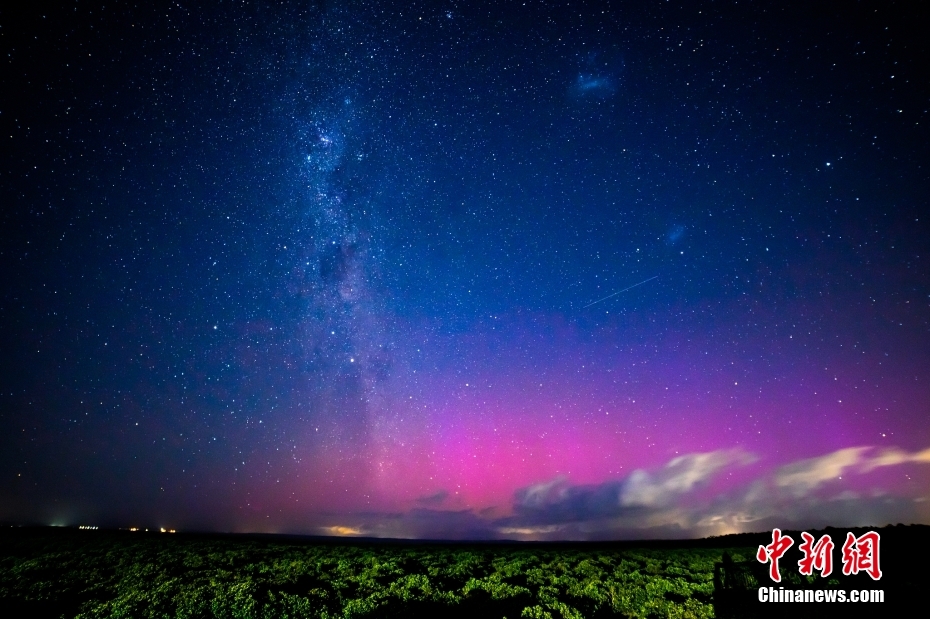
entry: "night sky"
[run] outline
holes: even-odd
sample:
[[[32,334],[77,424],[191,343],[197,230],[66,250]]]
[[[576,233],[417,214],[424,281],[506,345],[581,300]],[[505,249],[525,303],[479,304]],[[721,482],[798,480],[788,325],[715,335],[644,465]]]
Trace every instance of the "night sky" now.
[[[0,11],[0,65],[0,518],[1,522],[448,539],[612,539],[701,536],[779,528],[930,523],[930,69],[926,9],[899,2],[530,2],[122,3],[65,2]]]

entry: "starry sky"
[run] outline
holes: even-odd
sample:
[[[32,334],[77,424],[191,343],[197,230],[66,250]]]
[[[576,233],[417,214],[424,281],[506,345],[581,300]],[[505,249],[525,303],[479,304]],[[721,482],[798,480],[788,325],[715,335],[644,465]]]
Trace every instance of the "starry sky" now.
[[[930,523],[930,134],[927,9],[900,2],[545,2],[337,2],[96,3],[83,0],[0,11],[3,91],[0,110],[0,522],[443,539],[581,540],[694,537],[773,528]]]

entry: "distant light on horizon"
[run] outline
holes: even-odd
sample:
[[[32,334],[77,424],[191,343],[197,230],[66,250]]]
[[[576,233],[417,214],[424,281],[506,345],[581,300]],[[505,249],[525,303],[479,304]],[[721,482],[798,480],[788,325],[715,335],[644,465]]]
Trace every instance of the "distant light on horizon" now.
[[[342,536],[362,535],[364,533],[361,529],[353,527],[343,526],[336,525],[336,526],[321,527],[321,530],[331,535]]]

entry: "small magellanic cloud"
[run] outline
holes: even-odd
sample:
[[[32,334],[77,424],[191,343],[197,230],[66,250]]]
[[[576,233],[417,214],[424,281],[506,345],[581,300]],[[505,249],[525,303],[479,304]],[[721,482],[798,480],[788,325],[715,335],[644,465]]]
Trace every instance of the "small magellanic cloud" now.
[[[674,225],[666,232],[666,242],[670,245],[674,245],[680,241],[685,236],[686,232],[686,228],[681,225]]]

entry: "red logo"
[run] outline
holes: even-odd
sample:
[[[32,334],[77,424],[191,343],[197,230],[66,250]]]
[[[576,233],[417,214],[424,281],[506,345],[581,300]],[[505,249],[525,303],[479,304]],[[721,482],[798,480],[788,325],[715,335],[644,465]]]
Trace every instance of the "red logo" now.
[[[781,577],[779,571],[778,561],[784,554],[794,543],[793,539],[789,536],[782,536],[779,528],[773,529],[772,542],[768,547],[760,545],[757,554],[757,560],[761,563],[771,562],[769,570],[771,579],[776,582],[781,582]]]
[[[880,537],[878,533],[870,531],[857,539],[851,532],[847,533],[847,538],[842,549],[843,566],[842,571],[844,575],[856,574],[860,571],[866,571],[873,580],[879,580],[882,575],[879,563],[879,547]]]
[[[870,531],[857,538],[853,533],[849,532],[842,548],[842,575],[854,575],[862,571],[867,573],[874,580],[879,580],[882,576],[879,559],[880,545],[880,535],[876,532]],[[814,536],[806,532],[801,532],[803,541],[798,547],[804,556],[798,562],[800,575],[811,576],[816,569],[822,577],[827,577],[833,572],[833,560],[832,555],[834,544],[830,535],[825,535],[815,542]],[[765,546],[759,545],[756,557],[760,563],[769,563],[769,575],[774,582],[781,582],[778,561],[795,542],[790,536],[782,534],[780,529],[775,528],[772,533],[772,543]]]
[[[802,537],[804,541],[799,547],[804,556],[798,563],[800,570],[800,574],[810,576],[813,572],[813,568],[821,572],[821,577],[828,577],[832,572],[832,552],[834,545],[830,536],[826,534],[822,537],[814,544],[814,537],[806,532],[802,532]]]

